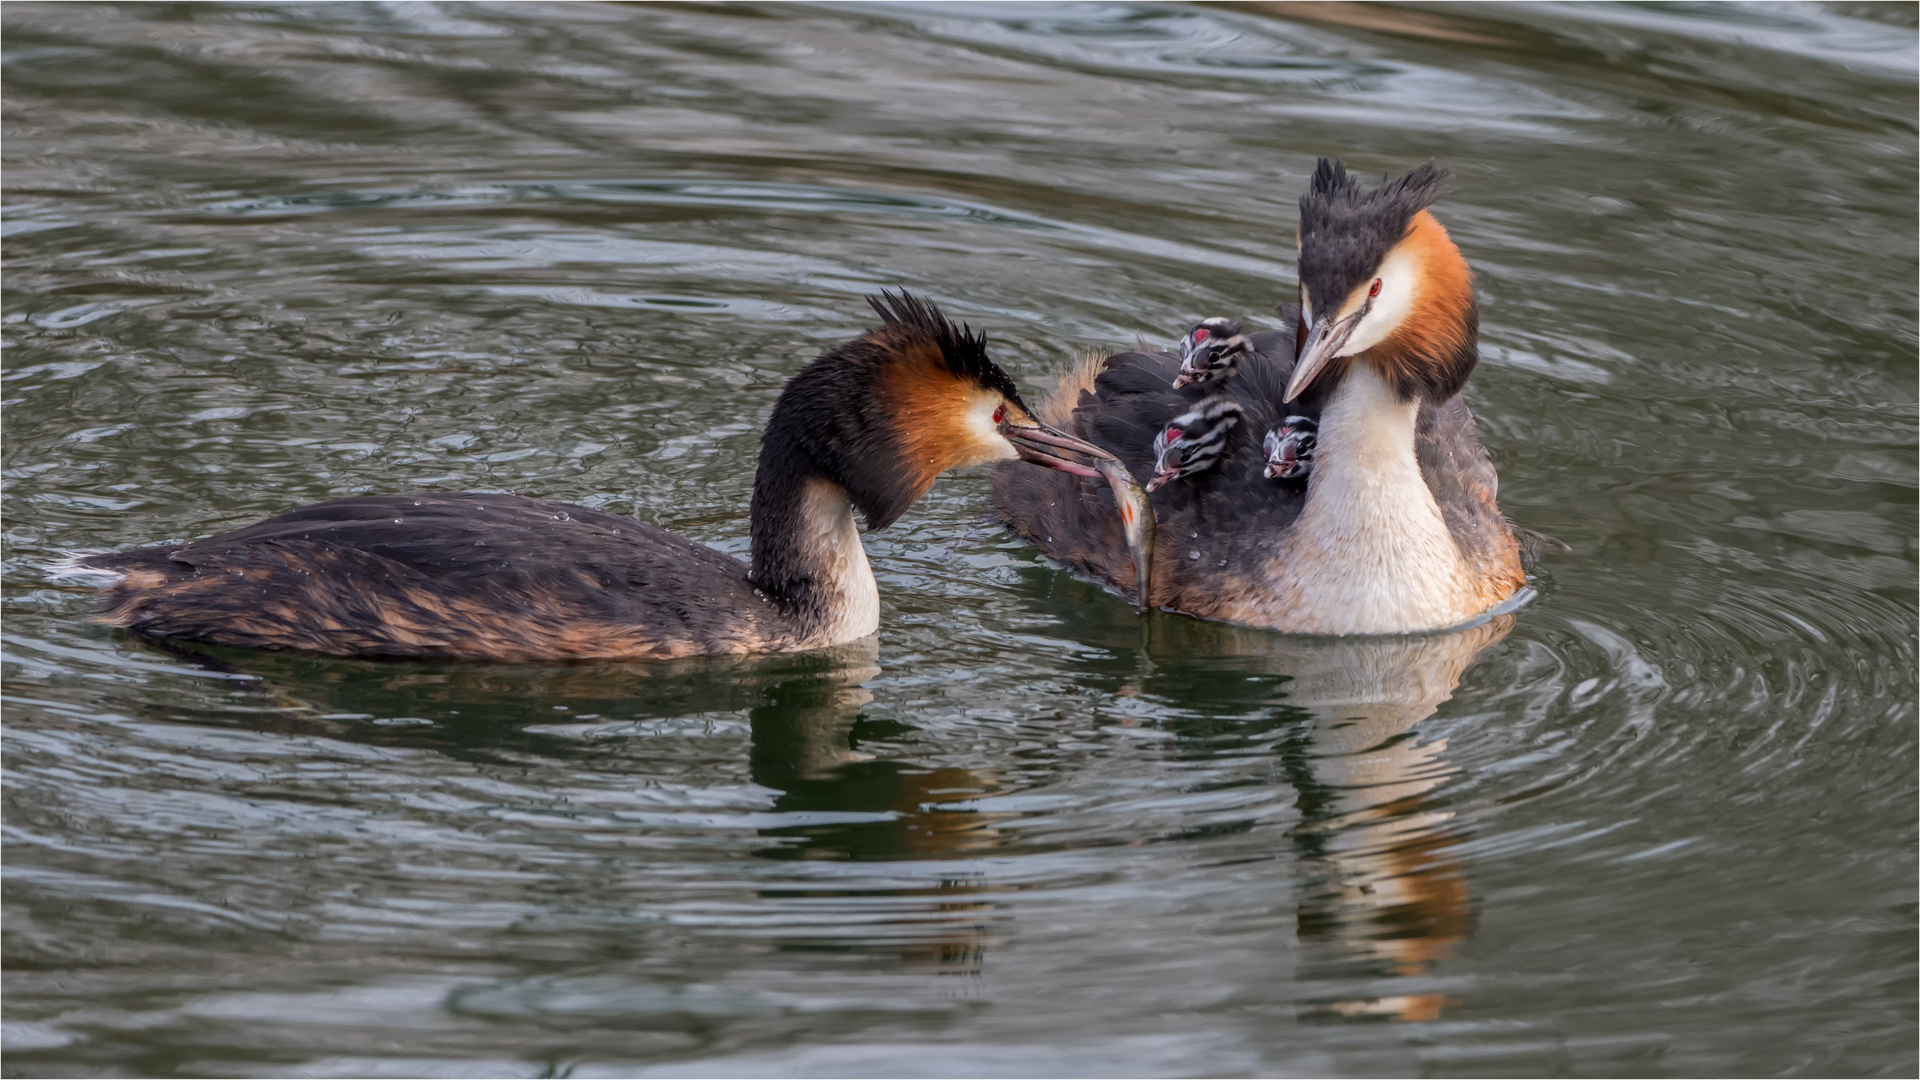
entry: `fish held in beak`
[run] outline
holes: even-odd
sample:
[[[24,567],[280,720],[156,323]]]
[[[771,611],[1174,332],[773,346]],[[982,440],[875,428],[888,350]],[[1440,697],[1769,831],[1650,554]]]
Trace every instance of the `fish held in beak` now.
[[[1154,551],[1156,520],[1150,499],[1128,470],[1117,461],[1102,464],[1100,471],[1113,491],[1136,574],[1136,610],[1143,615],[1151,611],[1151,569]]]
[[[1096,466],[1102,462],[1118,464],[1113,455],[1097,446],[1038,423],[1015,423],[1010,421],[1003,426],[1002,433],[1023,461],[1081,476],[1094,477],[1101,475]]]
[[[1142,614],[1150,609],[1150,576],[1156,519],[1148,496],[1124,465],[1106,450],[1037,422],[1017,423],[1008,420],[1002,432],[1022,460],[1075,475],[1104,478],[1113,492],[1131,557],[1136,569],[1136,607]]]

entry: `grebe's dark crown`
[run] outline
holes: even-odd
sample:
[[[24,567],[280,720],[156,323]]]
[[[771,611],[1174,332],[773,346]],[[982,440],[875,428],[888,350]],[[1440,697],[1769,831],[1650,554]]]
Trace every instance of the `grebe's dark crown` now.
[[[1337,305],[1376,271],[1389,251],[1405,236],[1414,216],[1445,195],[1451,180],[1451,172],[1429,160],[1396,179],[1383,178],[1382,186],[1366,192],[1338,159],[1320,158],[1306,193],[1300,199],[1300,251],[1298,273],[1318,315],[1327,314],[1326,305]]]

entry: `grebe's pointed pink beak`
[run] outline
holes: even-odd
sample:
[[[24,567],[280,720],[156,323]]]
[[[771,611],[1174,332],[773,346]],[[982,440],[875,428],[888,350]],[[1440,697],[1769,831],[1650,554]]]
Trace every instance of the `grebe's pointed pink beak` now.
[[[1097,462],[1118,462],[1112,454],[1099,447],[1041,424],[1014,423],[1010,420],[1002,426],[1002,433],[1023,461],[1081,476],[1094,477],[1101,475],[1096,466]]]
[[[1364,313],[1364,309],[1340,320],[1319,319],[1311,324],[1306,341],[1302,345],[1293,373],[1283,394],[1283,402],[1292,402],[1339,353]]]

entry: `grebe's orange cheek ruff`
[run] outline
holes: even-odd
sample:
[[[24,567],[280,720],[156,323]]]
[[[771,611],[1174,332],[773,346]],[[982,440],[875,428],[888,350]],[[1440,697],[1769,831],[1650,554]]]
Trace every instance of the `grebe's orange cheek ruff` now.
[[[983,340],[977,340],[973,366],[958,371],[934,350],[909,350],[883,374],[878,390],[890,413],[905,464],[914,471],[911,484],[922,494],[939,473],[954,468],[1014,458],[1087,477],[1100,476],[1094,463],[1116,461],[1108,451],[1044,425],[1026,408],[1009,376],[985,355]]]

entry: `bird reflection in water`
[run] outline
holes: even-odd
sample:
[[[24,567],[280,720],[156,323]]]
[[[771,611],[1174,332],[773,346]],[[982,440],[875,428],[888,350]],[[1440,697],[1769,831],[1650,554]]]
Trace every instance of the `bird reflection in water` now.
[[[779,842],[758,852],[766,858],[894,864],[881,876],[821,887],[787,886],[762,892],[767,898],[805,908],[818,933],[814,939],[787,938],[787,948],[882,951],[945,975],[979,975],[992,936],[993,912],[986,875],[959,872],[949,863],[921,876],[915,866],[990,853],[1003,843],[998,824],[1011,814],[974,811],[963,804],[1002,791],[1002,785],[986,770],[923,766],[900,760],[882,760],[856,749],[860,742],[884,740],[909,729],[860,716],[873,695],[861,685],[880,673],[872,641],[842,648],[870,650],[863,658],[849,654],[833,674],[770,686],[766,704],[752,709],[751,773],[755,783],[779,791],[774,810],[817,820],[762,831]]]
[[[997,825],[1011,814],[971,811],[964,803],[1003,790],[991,772],[878,759],[857,749],[858,742],[888,740],[911,729],[861,716],[872,695],[863,685],[879,675],[877,637],[796,655],[543,665],[404,664],[150,642],[206,668],[249,677],[246,726],[289,736],[321,735],[366,744],[438,751],[454,759],[486,764],[524,763],[528,756],[560,763],[590,761],[596,772],[632,772],[639,781],[662,768],[645,739],[586,738],[555,731],[552,724],[618,717],[622,724],[743,710],[750,720],[749,776],[774,794],[771,810],[796,822],[758,830],[768,843],[755,853],[770,860],[890,864],[866,876],[793,875],[758,895],[781,908],[777,948],[890,954],[940,974],[979,974],[993,923],[987,878],[950,861],[990,853],[1003,841]]]
[[[969,803],[1008,790],[991,770],[925,766],[860,751],[907,733],[906,727],[862,716],[878,666],[876,641],[872,639],[814,653],[748,660],[517,668],[376,664],[257,653],[195,656],[205,664],[258,676],[257,692],[273,700],[266,728],[436,749],[470,761],[507,753],[566,759],[592,754],[602,769],[632,752],[542,731],[558,704],[572,713],[661,718],[742,708],[751,722],[750,775],[791,822],[762,829],[762,859],[847,865],[852,872],[795,876],[759,895],[780,908],[776,948],[890,955],[939,974],[979,975],[999,922],[988,878],[963,867],[1007,844],[1006,813],[975,810]],[[1472,903],[1457,851],[1462,836],[1432,798],[1454,773],[1444,739],[1421,740],[1413,730],[1451,697],[1467,667],[1512,628],[1510,615],[1461,631],[1412,637],[1306,638],[1181,618],[1154,618],[1151,646],[1114,649],[1116,655],[1146,658],[1146,689],[1201,656],[1241,673],[1283,677],[1281,700],[1273,701],[1271,684],[1209,678],[1217,693],[1241,685],[1260,700],[1216,700],[1224,712],[1281,704],[1298,726],[1279,751],[1303,818],[1292,834],[1299,855],[1297,931],[1306,967],[1347,988],[1309,1007],[1310,1015],[1421,1020],[1438,1017],[1447,999],[1432,991],[1367,995],[1375,980],[1422,979],[1468,935]],[[418,727],[381,726],[338,719],[346,715],[412,715],[434,720]],[[1118,628],[1081,625],[1090,643]]]
[[[1458,771],[1447,759],[1446,739],[1420,740],[1412,730],[1450,698],[1467,666],[1513,627],[1510,615],[1457,632],[1406,638],[1336,639],[1299,643],[1294,652],[1287,702],[1311,714],[1305,736],[1288,753],[1288,770],[1299,793],[1303,820],[1295,831],[1304,879],[1297,923],[1300,942],[1327,950],[1307,959],[1355,974],[1410,978],[1424,976],[1470,932],[1470,896],[1457,851],[1461,838],[1450,813],[1431,804],[1432,795]],[[1443,994],[1428,991],[1325,1002],[1319,1010],[1338,1016],[1434,1020],[1447,1002]]]
[[[1468,667],[1512,630],[1515,616],[1505,613],[1474,626],[1443,633],[1384,637],[1301,637],[1201,620],[1154,618],[1143,654],[1147,663],[1123,674],[1118,694],[1173,698],[1216,718],[1189,731],[1170,721],[1175,734],[1207,735],[1198,752],[1211,755],[1224,721],[1256,736],[1260,724],[1278,721],[1288,732],[1276,748],[1302,818],[1294,829],[1296,928],[1304,986],[1320,986],[1302,1010],[1307,1017],[1422,1021],[1437,1018],[1449,1002],[1437,989],[1436,967],[1472,930],[1472,901],[1459,854],[1462,834],[1437,798],[1455,773],[1445,738],[1422,738],[1416,727],[1452,697]],[[1139,630],[1068,613],[1063,620],[1071,636],[1121,649]],[[1051,612],[1068,612],[1057,593]],[[1061,589],[1069,598],[1083,585]]]

